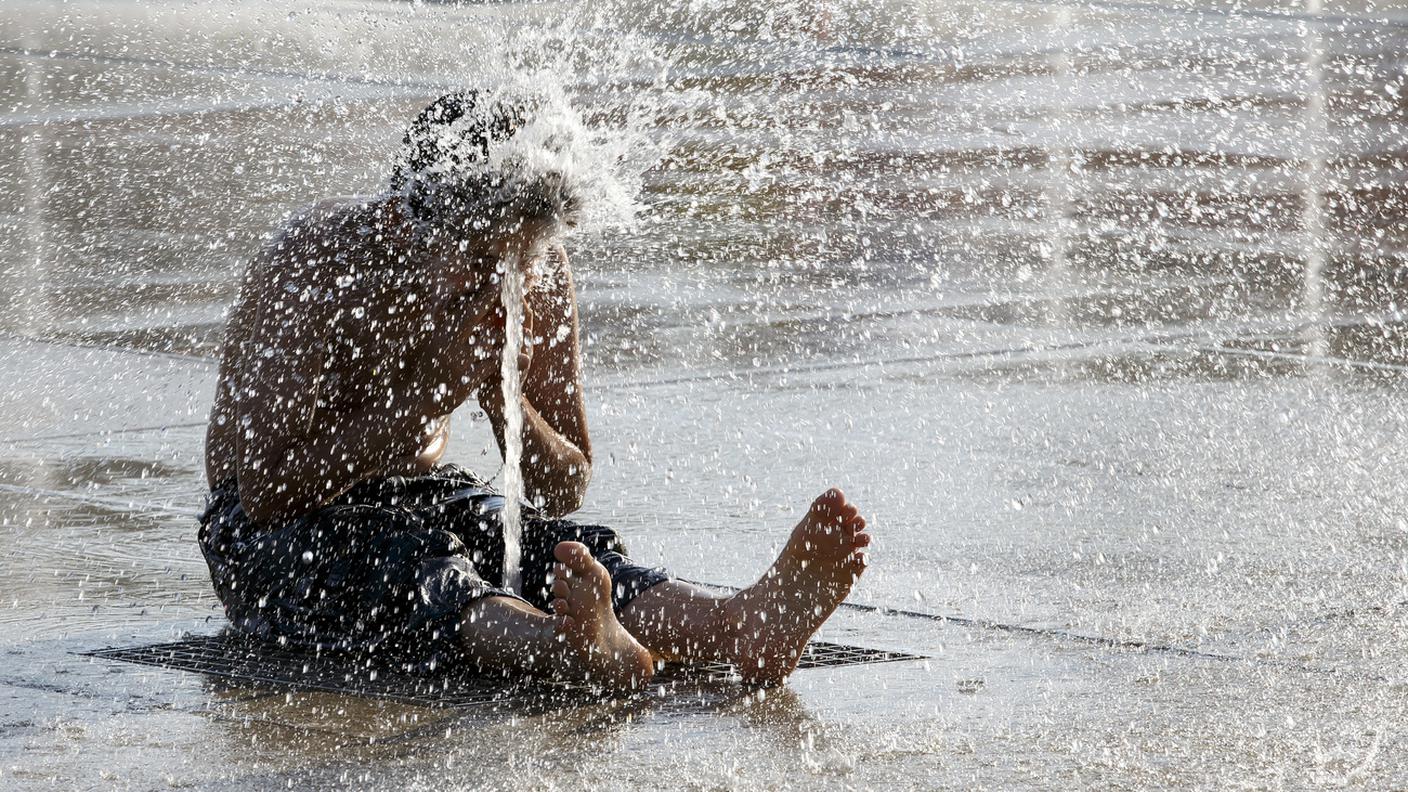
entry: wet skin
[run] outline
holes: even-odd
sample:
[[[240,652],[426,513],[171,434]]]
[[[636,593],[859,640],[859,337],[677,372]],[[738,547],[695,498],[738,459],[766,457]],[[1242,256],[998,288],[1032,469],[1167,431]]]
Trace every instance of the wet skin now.
[[[318,508],[365,478],[427,471],[444,455],[451,412],[473,395],[489,416],[502,450],[504,421],[499,369],[505,327],[494,268],[520,261],[528,274],[522,398],[525,491],[551,515],[567,514],[579,507],[591,473],[591,452],[582,393],[576,295],[563,247],[527,223],[498,234],[412,225],[397,198],[321,203],[293,221],[252,265],[229,320],[217,394],[207,435],[207,477],[212,486],[234,476],[246,512],[259,524],[286,520]],[[617,615],[611,608],[609,575],[579,542],[558,544],[551,615],[512,598],[486,597],[467,607],[460,631],[467,658],[485,669],[584,678],[614,689],[642,685],[664,659],[701,659],[730,661],[750,683],[776,683],[791,673],[806,642],[840,603],[864,568],[870,537],[856,509],[834,488],[816,499],[794,529],[781,555],[755,585],[726,598],[672,580],[647,589]]]
[[[292,518],[325,504],[357,482],[375,476],[426,471],[444,455],[450,412],[476,395],[502,443],[503,406],[499,388],[499,357],[503,342],[503,318],[494,270],[511,253],[528,265],[533,251],[550,260],[552,275],[533,285],[525,306],[526,337],[542,322],[551,321],[550,341],[523,349],[524,456],[538,462],[525,472],[526,492],[553,515],[575,511],[589,480],[591,453],[580,384],[576,299],[570,270],[562,246],[541,241],[524,228],[460,248],[460,234],[427,234],[411,225],[397,199],[321,203],[293,222],[251,266],[228,324],[217,393],[207,436],[207,478],[211,485],[234,476],[247,514],[260,523]]]

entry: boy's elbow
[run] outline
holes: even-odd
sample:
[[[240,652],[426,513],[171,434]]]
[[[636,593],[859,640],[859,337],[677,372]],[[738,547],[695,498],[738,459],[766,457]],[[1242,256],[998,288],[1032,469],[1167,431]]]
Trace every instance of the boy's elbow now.
[[[592,471],[590,462],[586,461],[579,468],[573,478],[573,482],[571,498],[571,511],[576,512],[585,502]]]
[[[238,485],[238,490],[240,507],[255,525],[263,525],[276,517],[278,510],[267,493],[265,488],[241,478]]]
[[[296,505],[291,501],[289,489],[276,479],[252,470],[243,472],[237,478],[240,507],[255,525],[266,525],[290,516],[295,510]]]
[[[590,466],[575,471],[557,486],[545,488],[542,493],[542,508],[550,517],[561,517],[572,513],[580,509],[584,503],[590,478]]]
[[[585,499],[585,490],[574,489],[570,490],[560,490],[547,494],[542,498],[543,502],[542,509],[550,518],[558,518],[566,516],[580,509]]]

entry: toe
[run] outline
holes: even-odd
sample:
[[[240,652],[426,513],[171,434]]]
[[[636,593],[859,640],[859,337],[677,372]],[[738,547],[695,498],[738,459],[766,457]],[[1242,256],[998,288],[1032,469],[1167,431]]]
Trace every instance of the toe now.
[[[871,544],[872,538],[870,534],[865,532],[860,532],[855,535],[853,545],[856,549],[867,547]]]
[[[555,545],[553,553],[554,558],[559,562],[558,568],[562,568],[570,558],[572,542],[560,542]]]
[[[554,557],[569,569],[580,569],[591,557],[585,545],[579,542],[571,541],[565,541],[557,544],[554,550]]]
[[[551,590],[554,597],[560,599],[565,599],[570,594],[570,587],[566,580],[562,578],[558,578],[553,584]]]
[[[812,505],[812,511],[825,514],[836,512],[845,502],[844,494],[837,488],[833,488],[826,491],[815,500]]]

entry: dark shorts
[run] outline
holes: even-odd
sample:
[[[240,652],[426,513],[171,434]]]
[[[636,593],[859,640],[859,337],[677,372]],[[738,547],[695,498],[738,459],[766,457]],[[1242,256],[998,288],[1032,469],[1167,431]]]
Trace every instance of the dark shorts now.
[[[466,606],[485,596],[518,597],[502,587],[504,545],[500,517],[504,499],[470,472],[448,465],[421,476],[363,481],[327,506],[276,528],[257,529],[243,512],[234,481],[223,482],[211,492],[198,537],[217,592],[234,627],[254,635],[317,650],[376,653],[426,669],[450,659],[456,651],[458,626]],[[552,550],[561,541],[581,541],[612,576],[613,607],[618,611],[644,590],[669,578],[665,572],[632,563],[617,533],[606,527],[544,518],[525,505],[521,567],[522,599],[540,609],[550,611]]]

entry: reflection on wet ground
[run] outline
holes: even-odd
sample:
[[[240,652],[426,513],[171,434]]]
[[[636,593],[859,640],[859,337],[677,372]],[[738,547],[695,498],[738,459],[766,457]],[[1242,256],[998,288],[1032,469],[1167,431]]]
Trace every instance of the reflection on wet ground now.
[[[1402,786],[1407,778],[1400,652],[1408,579],[1408,431],[1402,409],[1408,335],[1402,304],[1408,202],[1404,15],[1397,7],[1330,6],[1320,18],[1281,4],[843,3],[657,5],[628,2],[468,6],[330,0],[307,8],[24,2],[0,19],[0,181],[0,365],[10,386],[0,405],[0,786],[390,787],[663,786],[680,788]],[[871,513],[881,543],[857,600],[883,612],[843,612],[825,637],[930,655],[929,663],[806,671],[765,696],[725,687],[699,698],[655,696],[562,709],[471,714],[344,696],[222,686],[193,676],[82,659],[71,652],[214,633],[222,625],[193,536],[201,495],[200,446],[223,317],[243,264],[287,211],[326,195],[374,191],[383,181],[406,119],[428,99],[483,72],[508,30],[555,18],[581,66],[567,79],[589,116],[616,91],[638,91],[669,151],[645,177],[647,213],[637,229],[574,239],[599,466],[586,516],[620,526],[638,556],[693,578],[738,585],[761,566],[806,497],[836,482]],[[488,474],[498,467],[483,423],[465,409],[451,456]],[[649,51],[669,66],[664,80],[620,51]],[[957,617],[949,622],[907,618],[884,607]]]

